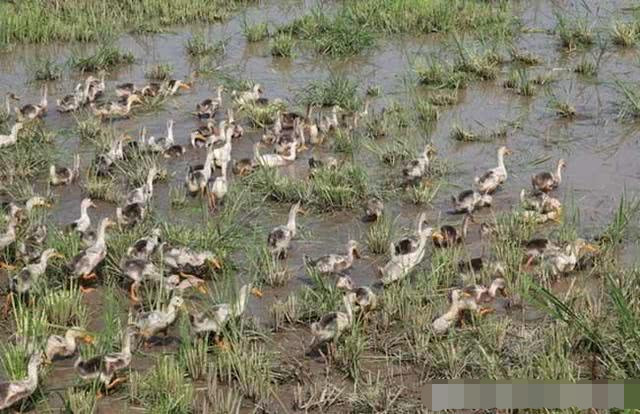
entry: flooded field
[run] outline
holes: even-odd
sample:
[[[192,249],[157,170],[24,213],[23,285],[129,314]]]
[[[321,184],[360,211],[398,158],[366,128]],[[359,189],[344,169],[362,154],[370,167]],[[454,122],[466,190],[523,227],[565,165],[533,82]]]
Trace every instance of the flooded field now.
[[[336,2],[274,0],[240,6],[219,22],[164,26],[163,32],[115,34],[103,42],[14,43],[0,50],[0,95],[10,104],[10,114],[0,109],[0,134],[7,134],[18,120],[12,107],[39,103],[45,85],[48,93],[47,115],[25,122],[15,144],[0,146],[0,201],[6,206],[0,228],[4,235],[14,225],[18,236],[0,250],[2,297],[11,296],[1,327],[2,379],[25,379],[29,356],[53,334],[64,335],[66,327],[80,326],[94,343],[78,345],[81,360],[121,350],[128,326],[152,310],[164,312],[174,296],[185,302],[163,336],[136,334],[130,363],[116,373],[123,382],[105,390],[100,380],[79,378],[75,355],[40,367],[38,389],[13,407],[25,412],[213,412],[420,412],[422,384],[442,378],[545,378],[552,379],[637,378],[640,371],[638,280],[638,191],[640,187],[640,9],[630,1],[456,2],[448,27],[441,9],[433,5],[434,27],[403,31],[394,17],[440,1],[414,0],[367,8],[356,1]],[[211,121],[217,127],[231,108],[244,133],[232,141],[226,194],[210,209],[208,195],[188,196],[185,181],[194,165],[206,163],[207,147],[191,145],[191,133],[208,122],[195,116],[196,105],[215,96],[218,86],[224,86],[220,107]],[[69,114],[56,110],[56,100],[85,87],[89,75],[99,79],[104,72],[105,89],[95,103],[115,101],[123,83],[139,86],[177,79],[190,86],[164,96],[144,96],[125,118],[100,119],[87,103]],[[323,142],[289,147],[296,159],[275,167],[260,166],[253,147],[275,129],[277,114],[296,111],[307,127],[318,124]],[[207,288],[168,292],[165,281],[142,280],[137,303],[130,296],[131,279],[122,271],[131,245],[157,228],[165,245],[144,259],[164,275],[194,273]],[[491,192],[491,207],[473,210],[467,233],[451,247],[435,248],[442,225],[452,225],[460,236],[465,214],[453,214],[452,195],[483,186],[473,180],[499,164],[497,154],[505,146],[506,178]],[[95,274],[95,279],[72,278],[73,258],[87,249],[81,234],[66,227],[80,216],[81,201],[89,196],[96,206],[87,210],[94,231],[107,216],[115,222],[106,231],[106,257],[82,275]],[[243,315],[232,316],[217,335],[197,335],[198,314],[222,303],[234,303],[243,284],[252,284]],[[424,257],[391,284],[379,273],[392,258],[389,243],[413,234]],[[143,203],[147,214],[134,226],[116,218],[132,190],[143,185],[152,166],[158,167],[152,193]],[[286,259],[273,258],[266,244],[272,228],[286,224],[291,206],[299,201],[302,208]],[[335,287],[339,275],[345,275],[377,297],[376,309],[351,314],[342,297],[354,297]],[[27,292],[17,292],[16,274],[49,247],[58,252]],[[140,137],[143,127],[149,136],[164,137],[171,119],[176,143],[186,150],[175,158],[148,151]],[[213,259],[185,269],[166,265],[171,246],[211,251]],[[312,268],[321,255],[346,255],[348,240],[355,240],[360,258],[328,275]],[[104,176],[97,176],[97,160],[124,133],[134,141]],[[71,167],[77,153],[81,163],[76,179],[68,185],[49,185],[49,164]],[[109,49],[123,56],[124,63],[83,71],[81,59]],[[438,331],[437,322],[460,291],[471,317],[452,317],[444,333]],[[411,181],[403,170],[429,143],[435,151],[417,178]],[[532,176],[546,170],[558,186],[547,195],[532,195]],[[373,197],[384,202],[384,213],[374,222],[363,220],[367,203]],[[557,246],[532,258],[525,243],[540,237]],[[471,300],[483,285],[489,287],[497,277],[504,279],[504,298],[485,288],[482,300]],[[322,26],[343,24],[341,19],[371,23],[334,34]],[[253,160],[252,171],[245,176],[230,172],[234,161]],[[464,273],[458,263],[482,256],[483,268]],[[25,202],[37,194],[50,205],[26,211]],[[259,100],[237,98],[257,83],[263,92]],[[311,340],[323,330],[340,337],[319,346]],[[563,205],[551,211],[539,206],[550,195]],[[41,243],[30,244],[39,224],[48,229]],[[423,213],[428,232],[416,233],[416,217]],[[332,105],[339,105],[337,125],[331,125]],[[555,173],[559,159],[566,160],[560,181]],[[23,244],[36,251],[34,258],[20,251]],[[25,208],[21,214],[11,212],[10,202]],[[267,142],[260,147],[262,155],[274,152]],[[310,118],[304,117],[308,102],[315,104]],[[312,171],[310,164],[320,159],[326,164]]]

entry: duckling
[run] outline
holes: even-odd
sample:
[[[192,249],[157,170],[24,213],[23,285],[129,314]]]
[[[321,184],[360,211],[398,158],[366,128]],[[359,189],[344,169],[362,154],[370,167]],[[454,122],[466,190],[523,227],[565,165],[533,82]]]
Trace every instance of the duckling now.
[[[221,85],[217,89],[217,98],[209,98],[204,100],[196,105],[196,116],[199,118],[214,118],[219,108],[222,107],[222,93],[225,87]]]
[[[179,296],[173,296],[165,310],[157,310],[146,312],[142,312],[136,315],[134,325],[138,330],[143,339],[147,341],[152,337],[161,331],[166,335],[167,330],[175,321],[178,315],[178,310],[185,307],[183,298]]]
[[[27,265],[17,273],[10,278],[9,283],[9,288],[10,292],[7,296],[4,309],[4,313],[7,314],[13,301],[14,295],[22,296],[28,293],[32,287],[36,284],[39,278],[45,273],[49,259],[56,257],[63,258],[63,256],[56,252],[55,249],[47,249],[42,253],[38,262]]]
[[[164,288],[171,292],[177,291],[181,294],[188,289],[194,288],[198,289],[201,293],[206,294],[208,291],[206,287],[206,281],[202,279],[192,275],[185,275],[185,279],[182,279],[182,275],[174,274],[164,278]]]
[[[409,162],[403,169],[403,174],[406,180],[410,182],[413,182],[422,178],[427,172],[429,168],[430,162],[430,157],[436,153],[435,148],[431,144],[427,144],[422,152],[419,157]]]
[[[454,213],[473,213],[476,209],[492,205],[493,199],[491,195],[478,192],[474,190],[466,190],[461,192],[456,196],[452,196],[452,202],[454,206]]]
[[[476,301],[473,297],[459,289],[454,289],[451,293],[451,304],[447,312],[434,320],[432,324],[432,329],[435,334],[442,335],[449,331],[460,319],[463,311],[468,310],[475,311],[479,311],[480,309]]]
[[[338,273],[350,269],[355,258],[360,258],[357,247],[358,243],[354,240],[349,240],[346,247],[347,253],[346,255],[331,254],[314,259],[309,258],[305,254],[305,262],[311,267],[321,274]]]
[[[180,90],[187,90],[191,89],[192,82],[185,82],[181,80],[172,79],[162,85],[161,94],[165,96],[172,96],[176,94]]]
[[[479,192],[483,194],[490,194],[496,191],[498,187],[504,183],[508,177],[506,168],[504,162],[504,156],[513,153],[508,147],[503,146],[498,149],[498,167],[489,170],[481,176],[475,177],[474,181]]]
[[[105,78],[106,73],[102,70],[100,73],[100,78],[96,78],[92,76],[88,76],[85,82],[85,87],[88,87],[91,92],[90,93],[93,97],[92,101],[103,96],[106,89]]]
[[[549,172],[542,172],[532,176],[532,184],[534,191],[539,192],[547,193],[553,190],[559,186],[562,180],[562,170],[566,167],[566,163],[564,159],[560,159],[558,162],[556,171],[555,173]]]
[[[107,217],[101,221],[94,244],[77,254],[72,260],[69,266],[71,269],[73,278],[92,279],[96,277],[94,270],[105,258],[107,252],[105,240],[106,231],[107,227],[115,223]],[[90,290],[83,287],[81,287],[82,292],[86,292]]]
[[[17,142],[18,134],[22,129],[24,125],[22,122],[16,122],[12,127],[9,135],[0,135],[0,148],[13,145]]]
[[[313,156],[308,159],[308,164],[311,171],[311,175],[313,175],[314,171],[323,168],[334,169],[338,168],[339,162],[335,157],[331,156],[325,156],[321,158],[317,158]]]
[[[213,162],[214,154],[212,149],[208,149],[207,155],[204,164],[200,164],[195,166],[190,166],[187,172],[187,175],[185,179],[187,190],[192,197],[198,194],[203,195],[205,192],[212,173]]]
[[[42,353],[36,352],[30,356],[30,357],[27,369],[28,374],[26,379],[7,382],[0,382],[0,410],[7,409],[19,402],[20,402],[32,395],[38,387],[38,368],[40,367],[42,360]]]
[[[62,113],[66,113],[71,112],[78,110],[81,106],[84,99],[84,95],[82,90],[83,86],[82,83],[78,83],[75,88],[73,94],[67,95],[62,98],[57,100],[58,111]]]
[[[163,264],[168,267],[171,271],[191,274],[201,274],[205,267],[212,267],[216,269],[221,269],[222,265],[212,252],[206,251],[193,250],[187,247],[172,247],[166,244],[163,244],[162,252]]]
[[[190,315],[191,325],[195,333],[200,335],[213,333],[217,341],[225,326],[231,319],[241,317],[245,311],[249,293],[261,298],[262,293],[250,284],[247,284],[242,286],[235,301],[229,304],[225,303],[216,305],[208,309],[204,312],[201,312]]]
[[[288,155],[272,154],[267,154],[261,155],[259,150],[261,143],[259,142],[254,145],[254,162],[259,165],[267,167],[275,167],[287,165],[289,163],[295,161],[297,153],[297,142],[292,143],[290,152]]]
[[[225,165],[231,160],[232,142],[233,128],[229,127],[225,131],[225,140],[223,144],[219,146],[211,145],[211,150],[213,153],[214,166],[221,168],[224,164]]]
[[[275,143],[275,153],[282,154],[289,153],[293,142],[298,141],[296,135],[299,129],[300,121],[299,119],[294,119],[294,127],[289,131],[283,132],[276,135],[278,137]]]
[[[246,158],[241,159],[233,161],[232,171],[235,175],[242,176],[246,176],[252,173],[256,165],[252,159]]]
[[[554,211],[560,210],[562,207],[562,203],[556,198],[552,197],[545,193],[539,193],[539,195],[532,197],[527,197],[526,192],[523,188],[520,194],[520,200],[523,207],[527,210],[532,210],[544,214]]]
[[[544,238],[535,238],[530,240],[523,243],[523,246],[525,250],[525,255],[526,259],[525,265],[528,266],[537,258],[542,256],[548,251],[559,251],[560,247],[555,243],[548,239]]]
[[[296,222],[296,217],[300,209],[300,201],[291,207],[289,212],[287,224],[275,227],[269,234],[267,239],[267,243],[272,256],[273,258],[286,259],[291,240],[296,236],[297,229]]]
[[[473,300],[479,305],[490,303],[496,300],[498,294],[499,292],[502,296],[506,296],[506,282],[504,278],[499,277],[499,278],[494,279],[489,288],[482,285],[477,285],[477,284],[466,286],[463,291],[469,298]],[[487,313],[493,310],[489,308],[485,308],[482,313]]]
[[[147,139],[147,146],[151,152],[158,153],[166,153],[171,148],[175,146],[174,134],[173,129],[174,125],[174,121],[171,119],[167,121],[167,133],[166,137],[157,137],[152,136]],[[177,150],[180,152],[185,152],[183,151]]]
[[[226,138],[225,134],[227,122],[226,120],[221,120],[218,125],[218,127],[214,127],[213,123],[209,121],[206,126],[200,127],[190,134],[191,145],[195,148],[201,148],[212,144]]]
[[[469,222],[472,221],[472,216],[468,214],[463,219],[460,232],[450,225],[443,225],[439,231],[433,233],[432,238],[435,246],[442,248],[450,247],[461,243],[466,238]]]
[[[244,134],[244,128],[235,121],[233,108],[228,108],[227,111],[228,124],[232,127],[232,138],[235,139],[241,138]]]
[[[312,323],[310,327],[313,338],[310,348],[311,352],[328,342],[332,342],[329,351],[333,355],[333,348],[335,343],[341,335],[353,322],[353,310],[351,300],[345,295],[343,298],[343,302],[346,312],[337,311],[326,314],[317,322]]]
[[[87,333],[87,331],[78,327],[73,327],[65,331],[65,336],[57,335],[51,335],[47,340],[45,348],[45,354],[47,362],[53,362],[55,358],[59,357],[62,358],[66,358],[75,354],[77,347],[77,339],[81,339],[86,343],[90,344],[93,343],[93,337]]]
[[[158,171],[155,165],[150,168],[148,172],[147,177],[145,184],[140,187],[134,189],[129,192],[126,197],[125,205],[136,204],[145,204],[149,203],[153,195],[153,182],[158,172]]]
[[[544,213],[539,212],[535,211],[523,211],[522,216],[525,221],[531,222],[535,224],[544,224],[550,221],[560,222],[562,215],[562,210],[560,207],[558,210],[554,210]]]
[[[302,125],[304,129],[304,133],[309,137],[309,142],[313,145],[319,145],[323,143],[325,134],[319,134],[319,128],[317,122],[313,119],[312,115],[313,105],[309,104],[307,107],[306,115],[302,121]]]
[[[161,229],[159,228],[154,228],[152,231],[150,236],[141,238],[136,241],[128,248],[126,253],[129,257],[141,259],[148,259],[150,255],[152,255],[160,245]]]
[[[124,334],[121,351],[98,356],[85,360],[80,355],[74,364],[74,367],[80,378],[84,380],[91,380],[98,379],[105,387],[107,392],[113,388],[118,384],[126,380],[123,378],[117,378],[117,373],[129,367],[132,357],[132,338],[137,333],[131,328],[127,328]]]
[[[237,104],[242,105],[254,102],[260,99],[261,95],[262,95],[263,91],[260,84],[255,83],[250,91],[241,91],[243,92],[232,91],[232,95],[236,103]]]
[[[398,240],[394,244],[394,249],[392,254],[398,256],[410,254],[416,252],[420,245],[423,237],[424,230],[423,228],[426,217],[426,213],[422,212],[418,216],[416,223],[416,230],[414,234],[406,236]]]
[[[30,120],[38,118],[42,118],[46,114],[48,105],[47,95],[48,93],[48,88],[46,83],[43,88],[43,93],[42,98],[39,104],[30,104],[26,105],[21,108],[15,108],[15,111],[19,120]]]
[[[142,104],[143,103],[141,99],[138,95],[131,95],[127,98],[125,106],[118,102],[111,102],[98,106],[94,103],[89,104],[94,115],[102,119],[117,118],[124,118],[128,116],[134,103]]]
[[[123,147],[124,143],[131,140],[130,136],[123,134],[112,141],[110,149],[105,153],[99,154],[94,162],[96,173],[100,176],[105,176],[109,174],[113,165],[116,161],[124,159],[124,152]]]
[[[59,185],[65,185],[69,184],[73,182],[78,178],[80,169],[80,156],[77,154],[74,158],[74,163],[73,168],[63,167],[58,167],[53,164],[50,165],[49,174],[49,183],[54,186]]]
[[[327,134],[331,130],[339,128],[339,123],[337,114],[340,109],[339,105],[334,105],[331,110],[331,115],[322,117],[318,123],[318,128],[319,132],[323,134]]]
[[[127,204],[124,208],[118,207],[116,209],[116,220],[119,225],[127,227],[133,226],[139,223],[144,219],[146,215],[147,209],[144,204],[138,203],[134,203],[132,204]]]
[[[340,290],[346,291],[346,296],[350,301],[356,312],[360,311],[366,314],[376,309],[377,307],[377,297],[370,287],[364,286],[356,287],[352,279],[348,276],[340,276],[336,282],[336,288]]]
[[[123,83],[116,86],[115,90],[116,94],[119,98],[126,99],[131,95],[136,94],[142,95],[142,91],[133,83]]]
[[[16,258],[24,263],[29,263],[39,258],[42,253],[42,247],[47,237],[47,226],[43,224],[38,224],[33,228],[30,226],[21,240],[17,242],[16,251]]]
[[[593,245],[582,239],[576,239],[575,241],[567,245],[564,250],[548,250],[543,254],[543,258],[550,269],[553,276],[570,273],[574,270],[578,261],[584,252],[591,253],[599,252],[597,246]]]
[[[213,180],[210,180],[208,185],[209,203],[209,207],[211,211],[214,211],[219,203],[223,200],[226,195],[228,190],[227,171],[228,161],[222,165],[221,175],[217,177]]]
[[[384,206],[383,202],[379,198],[373,197],[368,200],[364,208],[365,214],[362,221],[369,222],[374,222],[378,220],[382,216],[384,212]]]
[[[153,263],[146,259],[124,257],[120,264],[120,268],[123,274],[132,280],[129,291],[130,298],[133,302],[138,303],[140,302],[138,294],[139,288],[143,281],[147,280],[158,281],[162,279],[162,273]]]

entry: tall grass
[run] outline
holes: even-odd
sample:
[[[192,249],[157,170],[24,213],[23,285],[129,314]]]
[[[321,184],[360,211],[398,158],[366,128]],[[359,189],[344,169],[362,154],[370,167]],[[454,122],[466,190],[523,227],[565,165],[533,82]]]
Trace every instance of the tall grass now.
[[[62,7],[55,7],[62,2],[51,2],[43,0],[26,0],[10,4],[4,2],[0,8],[0,45],[16,43],[47,43],[55,41],[94,41],[113,37],[125,31],[140,33],[158,32],[172,25],[196,22],[214,22],[223,19],[246,2],[241,0],[157,0],[142,2],[134,2],[126,0],[115,0],[110,2],[88,1],[75,2],[65,1]]]
[[[356,110],[360,105],[360,100],[358,96],[358,83],[344,76],[331,74],[327,79],[314,81],[305,87],[297,96],[297,100],[304,105],[312,104],[318,107],[329,107],[335,105],[340,106],[343,110],[350,111]]]
[[[181,366],[173,356],[162,356],[158,360],[153,368],[144,374],[133,373],[131,377],[130,396],[133,401],[145,407],[149,412],[166,413],[185,414],[193,412],[192,407],[195,391],[193,385],[187,381],[183,374]]]
[[[50,59],[42,58],[38,58],[32,65],[31,70],[33,73],[33,79],[37,81],[53,81],[59,79],[62,75],[62,67],[54,61]]]
[[[116,46],[107,44],[101,46],[91,54],[83,56],[77,55],[73,55],[70,59],[70,65],[77,70],[83,72],[97,72],[103,70],[108,70],[121,65],[130,64],[135,61],[134,55],[130,52],[123,52]]]

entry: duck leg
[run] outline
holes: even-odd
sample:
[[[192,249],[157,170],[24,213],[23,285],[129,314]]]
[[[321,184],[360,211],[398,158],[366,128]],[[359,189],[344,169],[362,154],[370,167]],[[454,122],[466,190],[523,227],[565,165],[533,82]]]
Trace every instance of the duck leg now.
[[[89,293],[94,291],[97,289],[93,288],[87,288],[83,286],[80,286],[79,289],[83,294]]]
[[[132,283],[130,287],[129,294],[131,301],[135,303],[139,303],[140,301],[139,297],[137,293],[138,288],[135,282],[133,283]]]
[[[13,306],[14,302],[13,296],[14,296],[13,292],[9,292],[7,295],[4,306],[3,307],[3,316],[6,317],[8,316],[10,310]]]
[[[127,381],[127,378],[125,377],[117,377],[106,386],[107,390],[109,390],[119,384]]]
[[[92,280],[97,278],[97,275],[93,272],[90,273],[82,276],[82,279],[87,280]]]

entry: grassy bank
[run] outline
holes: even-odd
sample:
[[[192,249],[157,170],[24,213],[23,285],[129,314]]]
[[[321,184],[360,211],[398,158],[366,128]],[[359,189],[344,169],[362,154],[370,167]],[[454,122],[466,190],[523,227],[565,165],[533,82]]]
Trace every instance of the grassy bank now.
[[[129,31],[137,33],[153,33],[162,32],[169,25],[197,22],[211,22],[223,20],[247,0],[152,0],[148,1],[116,0],[107,2],[96,0],[80,0],[76,1],[64,0],[53,1],[39,0],[26,0],[13,3],[3,1],[0,5],[0,45],[19,43],[46,43],[54,41],[91,41]]]

